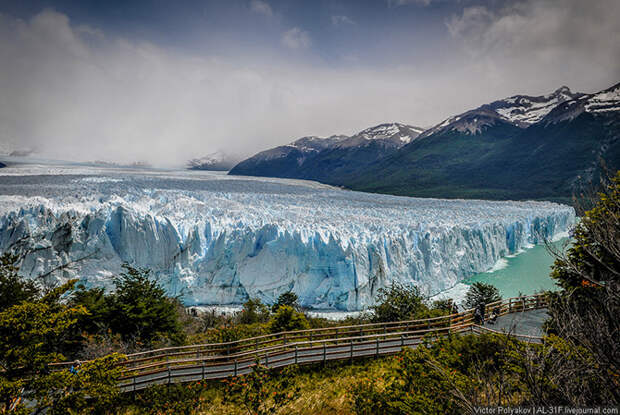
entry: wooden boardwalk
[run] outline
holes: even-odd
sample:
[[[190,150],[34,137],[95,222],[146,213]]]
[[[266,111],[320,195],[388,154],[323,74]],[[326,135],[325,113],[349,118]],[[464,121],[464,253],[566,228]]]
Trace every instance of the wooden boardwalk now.
[[[405,347],[415,347],[422,342],[425,336],[439,337],[450,334],[500,332],[493,328],[477,325],[473,321],[473,310],[467,310],[460,313],[428,319],[323,328],[285,332],[249,338],[231,342],[165,348],[128,355],[126,360],[120,363],[125,369],[120,385],[122,391],[127,392],[143,389],[151,385],[177,383],[211,379],[220,379],[249,373],[257,362],[267,367],[276,368],[294,365],[322,363],[332,361],[384,356],[398,353]],[[545,297],[540,295],[508,299],[487,305],[487,314],[499,308],[501,317],[516,313],[527,314],[546,307]],[[540,337],[521,334],[514,330],[510,334],[524,341],[541,342]],[[71,362],[53,364],[58,369],[69,367]]]

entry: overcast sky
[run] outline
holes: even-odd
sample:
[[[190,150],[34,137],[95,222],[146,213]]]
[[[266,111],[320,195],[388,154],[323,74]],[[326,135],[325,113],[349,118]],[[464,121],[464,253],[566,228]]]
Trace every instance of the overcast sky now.
[[[458,0],[374,0],[306,1],[284,0],[172,1],[0,0],[0,143],[3,148],[33,148],[42,156],[72,160],[145,161],[158,165],[181,165],[188,159],[220,150],[245,156],[308,135],[350,134],[377,123],[396,121],[424,127],[434,125],[445,118],[490,101],[519,93],[542,96],[565,84],[575,91],[595,92],[620,82],[620,0]]]

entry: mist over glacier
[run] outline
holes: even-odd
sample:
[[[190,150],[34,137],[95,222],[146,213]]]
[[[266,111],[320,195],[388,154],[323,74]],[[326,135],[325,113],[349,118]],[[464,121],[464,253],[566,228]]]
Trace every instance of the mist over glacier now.
[[[253,296],[270,303],[281,293],[291,290],[298,294],[302,305],[319,309],[359,310],[373,303],[377,290],[394,282],[418,285],[428,296],[446,290],[469,276],[492,268],[500,258],[567,231],[576,220],[572,207],[546,202],[498,202],[409,198],[347,191],[311,182],[280,179],[234,177],[205,172],[110,169],[73,165],[19,165],[3,169],[0,184],[0,250],[25,254],[20,272],[26,277],[54,282],[79,277],[86,285],[111,287],[112,277],[121,271],[121,263],[152,269],[152,276],[162,283],[171,295],[178,295],[186,305],[211,304],[238,304]]]

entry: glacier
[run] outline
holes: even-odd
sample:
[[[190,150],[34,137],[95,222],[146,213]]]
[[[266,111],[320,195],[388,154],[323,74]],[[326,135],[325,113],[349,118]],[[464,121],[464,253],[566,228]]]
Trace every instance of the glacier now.
[[[349,311],[360,310],[372,305],[379,289],[392,283],[415,284],[427,295],[438,294],[474,274],[488,270],[503,257],[566,232],[576,222],[573,208],[549,202],[531,202],[423,199],[348,191],[309,181],[225,176],[216,172],[117,168],[65,164],[21,163],[0,170],[0,251],[21,254],[20,273],[25,277],[51,284],[79,277],[85,285],[112,288],[112,277],[120,272],[122,263],[151,269],[153,277],[187,305],[237,305],[252,297],[271,304],[281,293],[291,290],[298,295],[303,307]]]

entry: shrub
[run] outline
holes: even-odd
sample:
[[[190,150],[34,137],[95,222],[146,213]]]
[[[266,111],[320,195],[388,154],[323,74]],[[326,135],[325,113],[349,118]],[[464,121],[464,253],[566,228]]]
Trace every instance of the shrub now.
[[[490,284],[479,282],[475,282],[470,287],[465,298],[465,308],[478,308],[490,303],[501,300],[502,299],[497,288]]]
[[[164,289],[156,282],[149,279],[150,270],[134,268],[123,264],[124,271],[114,282],[116,290],[105,303],[108,308],[107,313],[107,319],[113,332],[120,334],[125,341],[131,340],[148,345],[160,336],[172,339],[174,343],[180,343],[182,339],[182,334],[176,307],[175,301],[167,297]],[[93,313],[97,313],[101,310],[94,309]]]
[[[550,376],[562,379],[556,384],[564,393],[564,397],[571,405],[586,406],[599,404],[618,405],[620,401],[620,305],[620,170],[599,195],[581,203],[594,207],[586,212],[573,231],[574,244],[566,253],[557,252],[551,275],[563,289],[558,292],[549,294],[548,312],[551,317],[548,326],[548,331],[564,340],[573,357],[567,361],[565,365],[555,366]],[[586,384],[579,381],[585,378],[591,379]]]
[[[122,355],[112,354],[101,358],[82,364],[76,373],[72,373],[68,370],[56,371],[44,376],[36,377],[33,383],[34,394],[37,409],[44,412],[48,410],[51,415],[60,415],[69,413],[78,414],[104,414],[115,413],[115,409],[120,393],[117,385],[122,372],[121,368],[116,364],[124,358]]]
[[[432,310],[438,310],[445,314],[454,314],[458,312],[458,307],[453,299],[448,298],[448,299],[437,300],[432,303]]]
[[[293,292],[289,291],[280,295],[277,300],[272,306],[271,311],[276,313],[280,306],[289,306],[299,311],[300,308],[298,302],[298,296]]]
[[[474,406],[485,405],[516,404],[521,397],[521,391],[513,387],[505,368],[509,360],[507,351],[510,347],[510,341],[504,337],[491,335],[473,336],[458,336],[454,335],[443,338],[430,339],[421,347],[414,349],[407,348],[394,357],[394,362],[386,376],[388,382],[385,388],[379,388],[376,383],[369,380],[360,380],[351,389],[352,406],[357,414],[381,413],[386,414],[459,414],[471,411]]]
[[[365,378],[354,383],[350,386],[349,393],[351,397],[351,404],[354,414],[363,415],[386,414],[388,410],[388,405],[386,401],[386,396],[383,390],[380,390],[372,379]]]
[[[289,367],[278,373],[256,362],[249,374],[223,381],[226,387],[225,402],[233,402],[246,408],[249,413],[255,415],[263,415],[276,413],[277,409],[285,405],[297,396],[299,389],[294,383],[296,367]]]
[[[109,325],[111,318],[111,304],[110,297],[106,296],[104,288],[97,288],[87,289],[81,283],[73,293],[70,299],[70,304],[77,306],[84,306],[89,314],[80,317],[78,320],[78,326],[80,330],[89,334],[96,334],[105,332]]]
[[[297,311],[290,306],[283,305],[279,307],[269,325],[269,332],[274,333],[285,331],[300,330],[309,328],[309,324],[304,314]]]
[[[18,268],[16,265],[18,258],[10,254],[6,253],[0,257],[0,312],[5,310],[14,305],[20,304],[25,301],[32,301],[40,296],[40,292],[34,281],[21,278],[18,274]]]
[[[262,303],[259,299],[250,299],[245,302],[241,311],[237,316],[237,319],[240,324],[246,324],[263,323],[268,321],[269,317],[269,310],[267,306]]]
[[[428,308],[424,303],[424,299],[420,293],[418,288],[414,286],[405,286],[398,284],[394,284],[387,288],[379,289],[377,303],[373,308],[374,314],[373,320],[377,322],[384,322],[397,321],[417,318],[419,316],[428,313]]]
[[[189,415],[195,413],[201,406],[204,402],[203,393],[207,386],[206,382],[195,382],[184,384],[158,385],[151,386],[140,392],[136,393],[131,406],[136,407],[141,414],[160,415],[173,415],[180,414]]]

